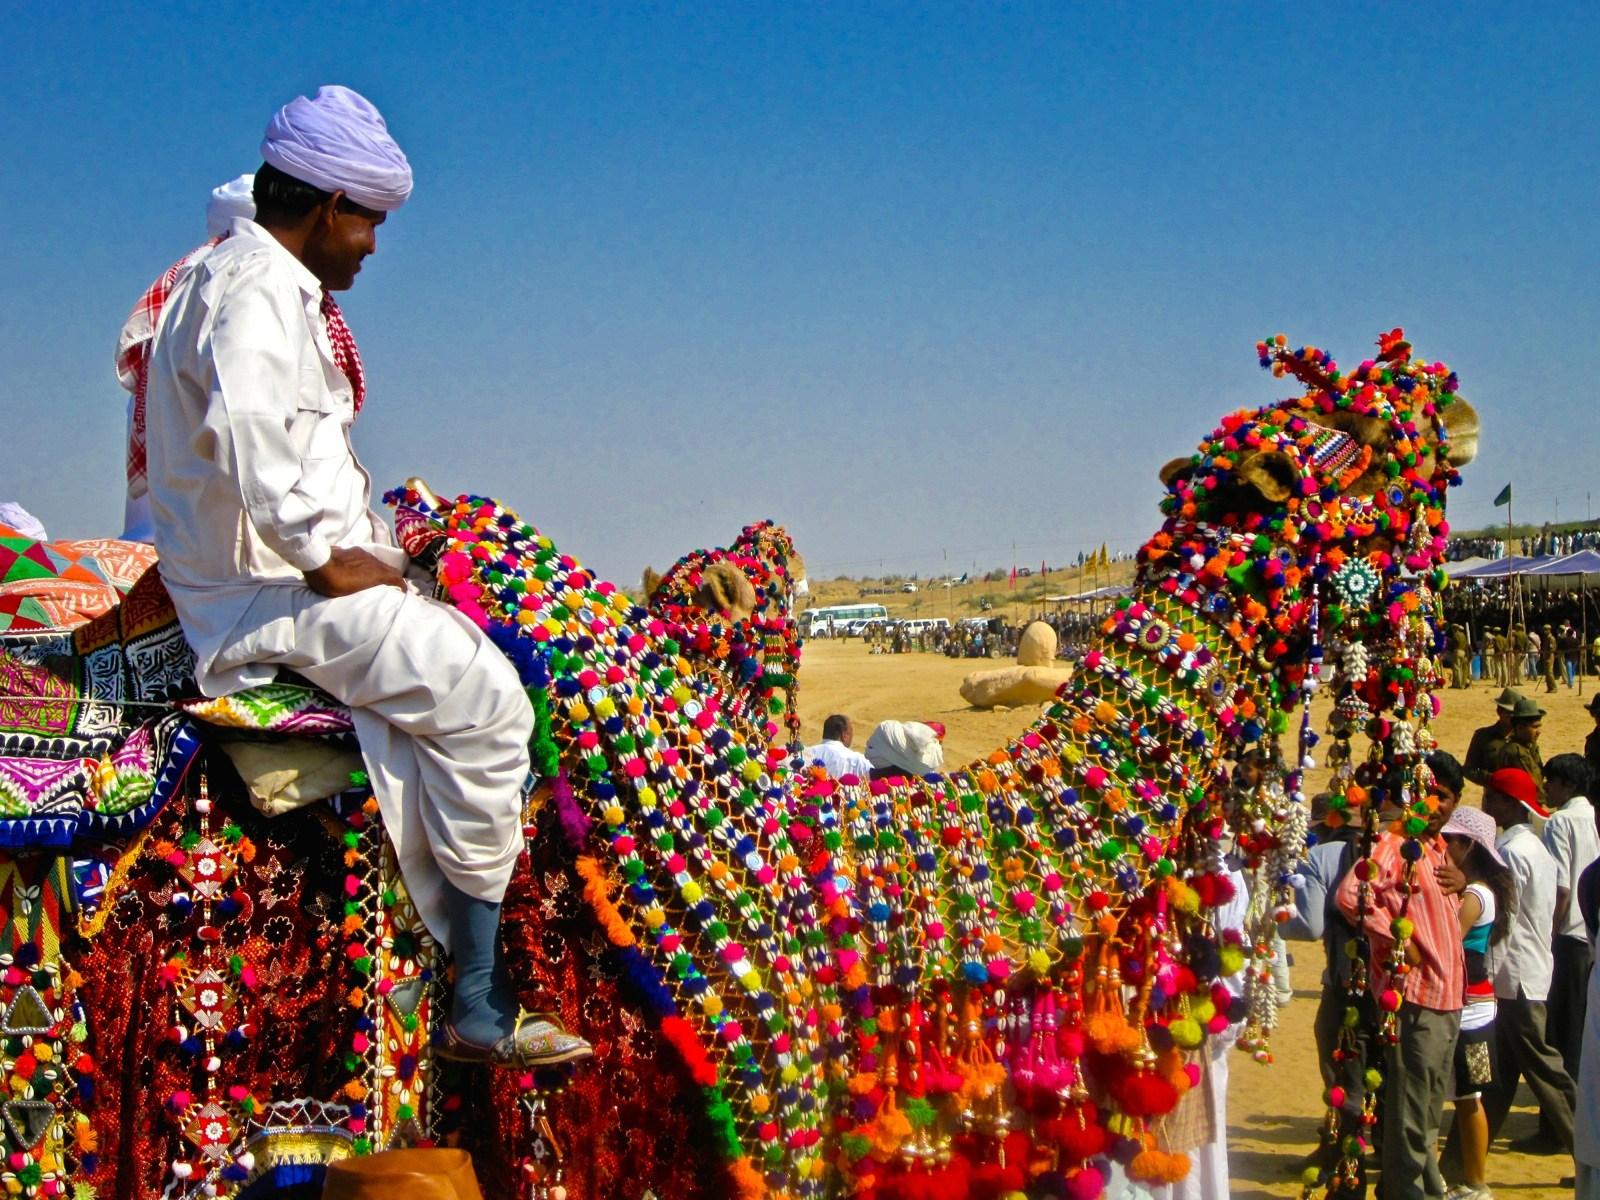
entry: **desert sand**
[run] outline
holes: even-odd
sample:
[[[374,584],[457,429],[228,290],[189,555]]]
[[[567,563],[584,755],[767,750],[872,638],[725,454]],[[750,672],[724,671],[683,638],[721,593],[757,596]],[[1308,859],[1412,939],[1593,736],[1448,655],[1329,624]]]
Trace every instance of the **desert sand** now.
[[[843,712],[853,717],[859,749],[877,721],[887,718],[942,721],[947,727],[946,761],[952,765],[982,756],[1028,726],[1039,715],[1039,708],[985,711],[968,708],[956,689],[974,662],[929,654],[869,655],[861,641],[807,643],[800,678],[800,704],[807,741],[818,740],[822,721],[830,713]],[[1235,1197],[1292,1197],[1298,1195],[1297,1172],[1305,1155],[1315,1146],[1323,1109],[1311,1029],[1321,963],[1320,945],[1294,942],[1296,999],[1284,1012],[1272,1042],[1276,1061],[1266,1066],[1236,1055],[1230,1077],[1229,1134]],[[1573,1171],[1570,1158],[1512,1155],[1500,1141],[1490,1157],[1488,1182],[1495,1193],[1527,1200],[1551,1200],[1571,1194],[1557,1185]],[[1593,723],[1583,706],[1597,685],[1593,678],[1585,681],[1585,696],[1564,687],[1549,697],[1529,683],[1522,686],[1547,709],[1540,748],[1546,757],[1568,750],[1579,751]],[[1479,683],[1467,691],[1444,691],[1444,713],[1434,728],[1441,747],[1461,756],[1474,729],[1490,720],[1497,688]],[[1525,1086],[1502,1136],[1504,1140],[1534,1132],[1536,1114]],[[1477,789],[1469,786],[1469,803],[1478,803]]]

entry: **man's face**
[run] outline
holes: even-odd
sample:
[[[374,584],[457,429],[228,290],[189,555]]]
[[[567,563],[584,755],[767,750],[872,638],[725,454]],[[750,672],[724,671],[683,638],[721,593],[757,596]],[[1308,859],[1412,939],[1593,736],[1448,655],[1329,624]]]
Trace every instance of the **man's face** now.
[[[363,260],[376,250],[376,228],[384,222],[385,214],[364,209],[345,200],[343,193],[336,193],[320,211],[304,248],[303,261],[328,291],[346,290],[352,287]]]
[[[1543,723],[1539,720],[1517,722],[1513,728],[1513,736],[1518,743],[1527,746],[1537,745]]]
[[[850,748],[853,744],[853,724],[846,722],[839,736],[839,740],[842,745]]]
[[[1436,802],[1436,807],[1429,819],[1427,830],[1428,837],[1437,836],[1450,819],[1459,803],[1459,794],[1441,782],[1435,780],[1430,787],[1429,792]]]

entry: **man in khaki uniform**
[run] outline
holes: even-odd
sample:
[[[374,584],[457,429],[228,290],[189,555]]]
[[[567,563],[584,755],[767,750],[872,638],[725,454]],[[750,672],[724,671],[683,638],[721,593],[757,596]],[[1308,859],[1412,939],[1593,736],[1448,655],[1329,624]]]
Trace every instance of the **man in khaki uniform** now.
[[[1551,625],[1545,624],[1540,631],[1540,652],[1542,671],[1547,693],[1554,693],[1558,686],[1557,674],[1559,669],[1560,651],[1557,639]]]
[[[1544,795],[1543,765],[1538,746],[1544,712],[1531,697],[1519,697],[1510,713],[1511,736],[1498,745],[1491,760],[1493,771],[1512,766],[1526,771],[1535,783],[1542,804]]]
[[[1491,627],[1487,632],[1485,643],[1485,676],[1488,677],[1491,670],[1495,679],[1503,690],[1509,686],[1508,665],[1505,654],[1504,638],[1498,630]]]
[[[1517,702],[1523,698],[1516,692],[1506,687],[1495,700],[1496,719],[1492,724],[1481,727],[1474,732],[1462,762],[1463,775],[1470,781],[1483,786],[1494,769],[1494,763],[1502,743],[1511,736],[1512,724],[1511,718]]]
[[[1458,690],[1469,688],[1471,681],[1471,671],[1468,633],[1465,627],[1459,623],[1449,626],[1449,659],[1452,675],[1451,687]]]

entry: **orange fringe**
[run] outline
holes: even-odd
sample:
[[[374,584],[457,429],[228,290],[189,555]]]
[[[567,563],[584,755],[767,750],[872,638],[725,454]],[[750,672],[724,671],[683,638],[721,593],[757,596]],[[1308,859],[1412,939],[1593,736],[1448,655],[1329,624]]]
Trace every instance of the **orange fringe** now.
[[[608,882],[604,873],[595,859],[587,856],[579,856],[576,861],[576,869],[585,882],[583,892],[585,900],[589,903],[611,944],[621,947],[635,945],[635,937],[610,899]]]

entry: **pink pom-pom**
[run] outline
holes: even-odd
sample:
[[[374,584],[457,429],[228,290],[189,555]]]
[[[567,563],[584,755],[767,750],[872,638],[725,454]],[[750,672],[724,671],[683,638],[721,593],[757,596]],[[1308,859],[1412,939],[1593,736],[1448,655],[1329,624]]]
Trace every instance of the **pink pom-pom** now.
[[[1091,1166],[1083,1168],[1070,1177],[1066,1182],[1068,1200],[1096,1200],[1103,1194],[1105,1187],[1105,1179],[1099,1169]]]

